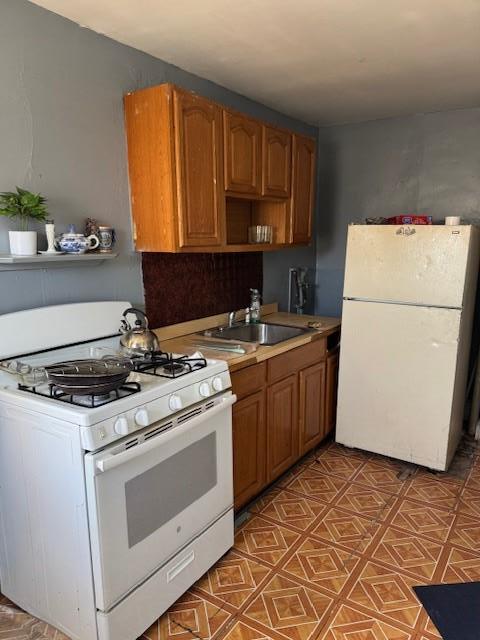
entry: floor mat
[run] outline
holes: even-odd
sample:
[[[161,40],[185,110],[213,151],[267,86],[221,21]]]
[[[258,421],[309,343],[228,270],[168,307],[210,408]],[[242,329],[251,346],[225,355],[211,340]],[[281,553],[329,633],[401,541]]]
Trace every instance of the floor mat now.
[[[444,640],[477,640],[480,636],[480,582],[413,587],[416,593]]]

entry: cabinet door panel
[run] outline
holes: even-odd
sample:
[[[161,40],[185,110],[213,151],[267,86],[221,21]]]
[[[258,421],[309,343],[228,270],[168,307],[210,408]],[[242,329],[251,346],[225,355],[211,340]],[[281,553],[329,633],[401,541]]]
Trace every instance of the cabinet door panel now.
[[[326,367],[325,362],[321,362],[312,366],[302,370],[299,374],[299,412],[300,434],[300,455],[302,455],[315,446],[323,439],[326,433],[325,426],[325,389]]]
[[[290,193],[291,177],[291,145],[292,137],[290,133],[266,126],[263,126],[263,142],[262,146],[263,150],[262,175],[262,194],[266,196],[281,197],[289,197]]]
[[[294,134],[293,141],[293,155],[292,188],[290,230],[290,243],[310,242],[312,233],[312,219],[315,196],[315,144],[314,140],[300,136]]]
[[[262,150],[261,145],[261,126],[259,122],[250,119],[240,114],[234,114],[224,110],[224,150],[225,172],[225,190],[235,193],[245,193],[260,196],[261,190]]]
[[[274,384],[267,388],[267,479],[269,483],[290,467],[298,459],[297,380],[297,375],[292,375]]]
[[[197,96],[175,89],[174,94],[175,136],[179,235],[179,243],[180,247],[201,246],[213,246],[221,244],[223,239],[224,201],[222,181],[221,111],[218,106]]]
[[[233,407],[233,454],[234,476],[234,500],[236,509],[241,507],[262,490],[265,483],[266,446],[265,429],[265,413],[264,390],[238,401]]]
[[[336,420],[337,396],[339,362],[339,353],[338,351],[328,356],[327,360],[326,381],[326,435],[334,429]]]

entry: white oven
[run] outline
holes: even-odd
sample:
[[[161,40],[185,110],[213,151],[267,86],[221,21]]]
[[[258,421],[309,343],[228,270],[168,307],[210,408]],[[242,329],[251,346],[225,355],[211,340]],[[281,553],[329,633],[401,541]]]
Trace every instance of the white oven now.
[[[96,604],[99,611],[108,612],[137,587],[155,574],[178,554],[179,559],[168,573],[168,580],[173,581],[195,561],[195,549],[188,546],[233,506],[231,407],[236,397],[228,392],[148,427],[137,434],[110,445],[98,452],[85,454],[85,470]]]

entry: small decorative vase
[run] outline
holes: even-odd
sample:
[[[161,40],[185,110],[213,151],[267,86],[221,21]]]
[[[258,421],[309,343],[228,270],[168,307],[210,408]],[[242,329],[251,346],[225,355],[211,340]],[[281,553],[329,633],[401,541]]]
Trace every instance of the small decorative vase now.
[[[10,251],[11,255],[22,256],[32,256],[37,254],[37,231],[9,231],[9,235]]]
[[[67,253],[79,254],[83,254],[98,247],[99,243],[99,239],[94,235],[92,235],[87,237],[82,234],[72,233],[65,233],[60,236],[58,243],[59,248]]]
[[[99,245],[99,251],[102,253],[109,253],[112,251],[115,241],[115,230],[111,227],[99,225],[98,229]]]

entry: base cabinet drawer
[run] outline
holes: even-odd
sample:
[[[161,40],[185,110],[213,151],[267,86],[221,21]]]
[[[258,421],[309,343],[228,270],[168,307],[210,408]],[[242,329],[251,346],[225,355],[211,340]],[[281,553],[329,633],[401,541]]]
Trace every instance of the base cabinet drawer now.
[[[298,459],[298,430],[297,401],[297,375],[292,375],[267,388],[267,481],[271,482],[289,468]]]
[[[240,508],[261,491],[265,485],[266,453],[265,408],[265,393],[261,391],[238,401],[233,407],[232,421],[233,431],[233,448],[234,486],[234,504],[236,509]]]
[[[267,382],[271,383],[284,378],[287,376],[319,361],[325,359],[326,353],[326,343],[325,339],[318,339],[308,344],[296,348],[274,357],[270,358],[267,362]]]
[[[233,393],[240,399],[258,391],[264,386],[266,378],[266,363],[262,362],[245,368],[231,374],[232,386]]]

